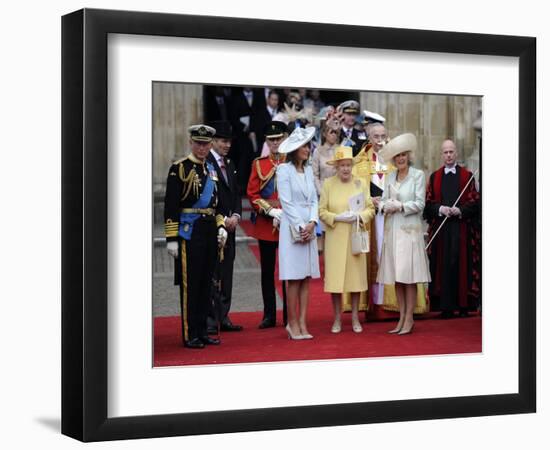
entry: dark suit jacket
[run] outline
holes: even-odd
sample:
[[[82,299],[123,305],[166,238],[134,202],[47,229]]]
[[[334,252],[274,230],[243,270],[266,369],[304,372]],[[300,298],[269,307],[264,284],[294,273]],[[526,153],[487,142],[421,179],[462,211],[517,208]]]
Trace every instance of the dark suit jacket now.
[[[251,107],[248,103],[241,88],[231,99],[231,121],[235,137],[244,132],[244,126],[239,119],[243,116],[250,116],[250,122],[251,126],[254,121],[254,117],[261,108],[265,108],[265,98],[263,92],[258,89],[253,89],[253,99]],[[247,134],[255,130],[249,129]]]
[[[237,174],[234,163],[227,158],[224,158],[228,180],[226,181],[213,153],[209,153],[207,159],[215,168],[218,175],[219,182],[217,183],[218,189],[218,209],[219,213],[229,217],[234,213],[242,215],[242,209],[241,198],[239,194],[239,188],[237,182]]]
[[[264,129],[267,124],[273,120],[266,106],[257,111],[252,120],[251,129],[255,132],[256,136],[257,146],[259,153],[265,140]]]

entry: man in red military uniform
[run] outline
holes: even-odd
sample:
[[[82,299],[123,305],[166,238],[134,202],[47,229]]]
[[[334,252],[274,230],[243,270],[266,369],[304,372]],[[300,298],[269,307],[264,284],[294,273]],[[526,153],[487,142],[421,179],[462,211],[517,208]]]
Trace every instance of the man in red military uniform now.
[[[264,306],[264,313],[259,328],[268,328],[276,326],[275,266],[279,235],[278,228],[282,212],[278,196],[276,181],[276,170],[278,165],[284,161],[284,156],[278,153],[279,145],[286,136],[287,128],[285,123],[277,121],[271,121],[264,127],[264,133],[270,152],[269,156],[257,158],[253,161],[251,172],[247,188],[247,195],[254,210],[251,221],[255,224],[253,235],[258,241],[260,253],[262,294]],[[286,301],[283,284],[283,322],[286,322]]]

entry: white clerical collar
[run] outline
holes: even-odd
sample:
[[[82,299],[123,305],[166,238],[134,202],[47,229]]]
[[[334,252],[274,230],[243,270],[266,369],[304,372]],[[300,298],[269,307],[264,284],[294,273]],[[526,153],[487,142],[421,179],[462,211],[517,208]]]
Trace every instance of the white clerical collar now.
[[[454,165],[449,167],[447,166],[445,166],[444,170],[444,174],[447,174],[453,172],[451,173],[456,174],[456,162]]]

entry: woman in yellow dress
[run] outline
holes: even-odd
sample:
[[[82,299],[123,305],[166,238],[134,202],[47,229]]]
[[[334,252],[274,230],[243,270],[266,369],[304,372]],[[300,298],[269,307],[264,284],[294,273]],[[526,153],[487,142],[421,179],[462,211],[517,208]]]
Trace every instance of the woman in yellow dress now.
[[[359,293],[368,289],[367,270],[367,254],[363,253],[353,256],[351,249],[351,235],[356,226],[358,218],[363,228],[373,219],[375,213],[368,187],[365,181],[352,175],[353,157],[351,147],[340,146],[336,149],[334,157],[329,163],[335,166],[337,174],[325,180],[322,190],[319,207],[319,215],[325,226],[325,248],[324,253],[325,271],[324,290],[331,293],[334,312],[334,321],[331,331],[338,334],[341,330],[341,293],[350,292],[352,307],[352,331],[359,333],[362,329],[358,315]],[[350,200],[352,198],[362,198],[360,210],[351,209]]]

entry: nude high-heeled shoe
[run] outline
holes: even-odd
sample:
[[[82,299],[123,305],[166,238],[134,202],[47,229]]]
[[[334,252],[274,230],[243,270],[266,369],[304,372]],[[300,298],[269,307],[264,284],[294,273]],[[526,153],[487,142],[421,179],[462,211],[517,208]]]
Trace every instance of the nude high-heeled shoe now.
[[[401,335],[412,334],[414,326],[414,321],[408,329],[401,328],[403,329],[396,334]]]
[[[292,333],[292,330],[291,330],[289,325],[287,323],[287,326],[285,328],[287,332],[289,340],[302,340],[304,339],[303,335],[299,334],[296,335]]]

